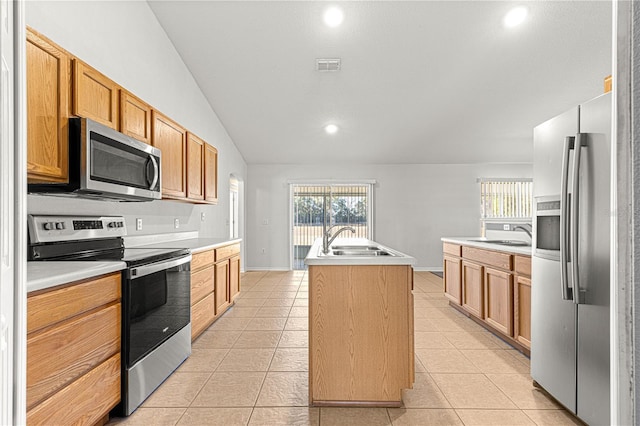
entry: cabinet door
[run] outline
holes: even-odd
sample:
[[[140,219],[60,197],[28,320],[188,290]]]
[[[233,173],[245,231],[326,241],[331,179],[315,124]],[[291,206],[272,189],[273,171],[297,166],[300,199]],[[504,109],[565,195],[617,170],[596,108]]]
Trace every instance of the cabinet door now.
[[[120,131],[125,134],[130,136],[135,139],[150,144],[151,142],[151,107],[147,104],[122,88],[120,91]]]
[[[215,289],[216,315],[223,313],[230,304],[229,291],[229,261],[225,260],[216,264],[215,279]]]
[[[152,114],[152,145],[161,150],[162,190],[163,196],[170,198],[186,198],[186,130],[170,119],[153,109]]]
[[[520,276],[517,276],[515,285],[514,298],[514,338],[519,342],[528,348],[531,348],[531,279]]]
[[[89,118],[114,129],[118,129],[118,98],[119,86],[102,74],[81,61],[74,58],[73,81],[73,114],[79,116]]]
[[[239,295],[240,291],[240,256],[234,256],[229,259],[230,267],[230,276],[229,280],[230,296],[230,301],[232,301]]]
[[[462,261],[462,306],[470,313],[479,318],[484,319],[483,286],[483,266],[463,260]]]
[[[458,305],[462,303],[461,294],[461,259],[445,255],[443,259],[444,279],[444,286],[445,296]]]
[[[191,333],[192,341],[204,331],[212,323],[215,316],[215,300],[214,293],[210,293],[191,307]]]
[[[497,270],[490,268],[485,268],[484,279],[485,321],[489,324],[507,336],[513,336],[513,276],[511,273]]]
[[[29,182],[68,182],[68,127],[70,84],[70,59],[66,52],[28,28],[26,45],[27,87],[27,170]]]
[[[204,181],[203,177],[204,165],[204,152],[205,142],[193,134],[188,132],[187,135],[187,198],[195,200],[204,200]]]
[[[218,162],[218,153],[216,148],[208,144],[205,144],[204,173],[204,179],[205,201],[209,202],[213,204],[217,203],[218,197],[218,180],[217,176]]]

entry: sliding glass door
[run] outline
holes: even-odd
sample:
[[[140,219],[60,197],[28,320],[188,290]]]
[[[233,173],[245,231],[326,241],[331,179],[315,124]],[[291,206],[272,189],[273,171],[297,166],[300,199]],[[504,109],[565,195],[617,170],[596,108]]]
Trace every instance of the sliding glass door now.
[[[322,237],[323,227],[325,220],[327,228],[332,225],[351,226],[356,229],[356,233],[342,233],[341,238],[373,238],[372,219],[371,184],[348,184],[319,185],[309,184],[291,184],[292,237],[292,269],[305,269],[304,260],[311,246],[316,239]]]

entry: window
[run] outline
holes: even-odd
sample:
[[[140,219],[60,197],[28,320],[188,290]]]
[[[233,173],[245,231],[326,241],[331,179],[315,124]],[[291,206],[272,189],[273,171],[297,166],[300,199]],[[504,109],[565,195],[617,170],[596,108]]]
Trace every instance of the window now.
[[[357,230],[355,234],[349,232],[341,234],[341,238],[365,238],[372,239],[371,190],[372,184],[355,184],[305,185],[291,184],[292,214],[292,249],[293,269],[305,269],[304,260],[311,246],[316,239],[322,237],[323,223],[326,216],[328,226],[334,225],[351,226]]]
[[[525,179],[523,178],[515,179],[479,178],[481,197],[480,196],[481,212],[481,219],[530,219],[532,216],[532,190],[533,184],[532,179]]]

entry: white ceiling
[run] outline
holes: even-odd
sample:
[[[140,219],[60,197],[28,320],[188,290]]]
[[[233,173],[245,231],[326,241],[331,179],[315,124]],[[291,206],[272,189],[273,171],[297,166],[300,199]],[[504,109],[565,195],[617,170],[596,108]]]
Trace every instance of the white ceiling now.
[[[602,92],[603,78],[611,73],[611,2],[602,1],[543,1],[527,2],[487,1],[353,1],[336,3],[307,1],[149,1],[150,6],[248,164],[336,164],[531,162],[532,127],[543,121]],[[507,29],[502,24],[503,15],[515,5],[526,5],[530,15],[520,27]],[[345,20],[338,28],[329,28],[322,22],[323,11],[332,4],[344,10]],[[335,73],[315,72],[315,58],[342,58],[342,70]],[[337,135],[327,135],[322,128],[330,122],[341,126]]]

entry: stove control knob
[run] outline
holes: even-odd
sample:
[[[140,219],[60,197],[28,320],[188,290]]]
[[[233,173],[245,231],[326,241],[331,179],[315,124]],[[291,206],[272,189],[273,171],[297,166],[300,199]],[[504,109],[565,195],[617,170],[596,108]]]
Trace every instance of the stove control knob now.
[[[108,228],[116,228],[118,226],[117,222],[110,222],[107,224]]]
[[[57,230],[61,230],[65,228],[64,223],[65,222],[59,222],[55,223],[55,226]]]
[[[53,222],[45,222],[43,226],[45,230],[52,230],[56,227],[55,226]]]

